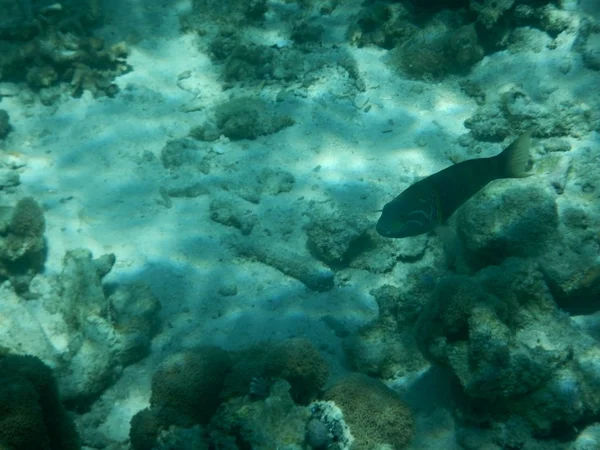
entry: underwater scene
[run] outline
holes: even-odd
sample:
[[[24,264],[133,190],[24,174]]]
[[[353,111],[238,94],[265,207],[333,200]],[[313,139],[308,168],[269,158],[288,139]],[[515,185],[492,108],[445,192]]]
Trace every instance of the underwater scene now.
[[[600,0],[0,0],[0,450],[600,450]]]

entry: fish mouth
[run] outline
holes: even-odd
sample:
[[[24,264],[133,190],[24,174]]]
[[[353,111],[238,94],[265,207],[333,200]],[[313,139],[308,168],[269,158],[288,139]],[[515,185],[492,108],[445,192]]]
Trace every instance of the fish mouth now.
[[[390,230],[383,227],[378,223],[375,228],[378,234],[384,237],[396,237],[397,233],[396,231]]]

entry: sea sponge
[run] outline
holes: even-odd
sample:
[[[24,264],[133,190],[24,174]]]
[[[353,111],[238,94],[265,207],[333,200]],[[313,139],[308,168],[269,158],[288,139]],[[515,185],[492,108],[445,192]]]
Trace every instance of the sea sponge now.
[[[150,401],[151,408],[158,411],[163,426],[176,425],[185,427],[208,422],[220,403],[220,394],[226,374],[229,370],[231,363],[230,358],[227,352],[216,347],[206,346],[173,354],[160,364],[152,378],[152,393]]]
[[[357,450],[365,450],[385,446],[398,450],[406,448],[414,433],[414,425],[411,412],[402,400],[400,396],[380,381],[362,374],[352,374],[334,383],[336,384],[325,393],[325,399],[332,401],[341,409],[346,423],[355,439],[353,448]]]
[[[294,338],[275,345],[266,355],[265,374],[287,380],[291,385],[290,393],[295,402],[301,404],[308,404],[318,394],[325,384],[329,375],[329,367],[326,361],[310,341],[300,338]]]

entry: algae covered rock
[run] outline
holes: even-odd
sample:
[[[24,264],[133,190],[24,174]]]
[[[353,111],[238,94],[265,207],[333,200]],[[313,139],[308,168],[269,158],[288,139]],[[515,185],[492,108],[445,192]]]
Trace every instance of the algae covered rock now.
[[[557,105],[536,100],[525,90],[518,87],[512,87],[501,92],[489,93],[488,100],[477,108],[472,116],[465,120],[464,125],[475,139],[483,141],[501,141],[513,134],[521,134],[527,131],[533,131],[533,136],[546,138],[550,137],[579,136],[597,128],[598,120],[594,112],[577,108],[572,102],[566,101]]]
[[[348,264],[351,259],[361,252],[364,248],[369,246],[369,237],[368,232],[372,226],[368,220],[351,216],[346,216],[341,212],[319,214],[312,213],[311,221],[306,225],[307,247],[316,258],[332,266],[343,266]]]
[[[57,275],[37,274],[26,287],[24,292],[16,291],[12,284],[4,283],[2,290],[1,315],[10,318],[0,336],[0,346],[15,352],[27,352],[53,365],[63,398],[75,406],[81,406],[92,400],[108,385],[123,366],[145,355],[149,348],[151,338],[156,329],[158,302],[147,289],[134,286],[130,288],[122,286],[116,289],[110,301],[101,282],[116,261],[113,254],[94,259],[88,250],[76,250],[66,253],[62,272]]]
[[[125,366],[146,357],[150,350],[151,339],[158,331],[159,323],[158,316],[161,305],[146,284],[138,283],[125,285],[117,286],[116,290],[108,297],[108,301],[111,306],[110,318],[114,327],[118,331],[117,335],[118,342],[116,346],[120,351],[120,359]]]
[[[218,136],[223,135],[233,140],[248,139],[252,140],[262,136],[275,133],[294,124],[294,120],[289,116],[277,113],[273,106],[260,99],[247,97],[243,97],[230,100],[216,107],[214,111],[215,123],[208,123],[195,128],[190,131],[191,136],[200,140],[213,140]]]
[[[535,435],[551,436],[561,433],[565,425],[589,419],[600,410],[600,399],[595,389],[600,380],[594,360],[600,352],[599,344],[575,325],[567,315],[558,310],[542,274],[535,263],[510,258],[500,266],[493,266],[480,271],[475,277],[455,276],[442,279],[417,322],[417,339],[424,354],[433,362],[450,368],[459,380],[467,397],[464,419],[481,423],[486,420],[501,423],[517,418],[527,425]]]
[[[394,68],[413,78],[439,80],[452,73],[464,73],[483,58],[484,52],[480,44],[476,30],[474,26],[470,25],[447,31],[434,29],[423,31],[393,50],[390,55],[389,64]]]
[[[343,348],[349,362],[355,370],[368,375],[388,379],[421,369],[427,365],[416,346],[414,338],[414,324],[417,318],[425,296],[420,287],[416,286],[406,290],[390,285],[385,285],[370,292],[379,306],[379,317],[374,321],[362,327],[356,332],[345,338],[343,342]]]
[[[478,193],[457,212],[457,227],[462,245],[463,256],[472,267],[477,268],[499,263],[510,256],[537,256],[553,245],[557,235],[558,215],[554,198],[551,193],[533,185],[516,186],[505,189],[497,183]]]
[[[308,408],[295,404],[289,392],[290,384],[284,380],[277,380],[273,385],[267,398],[256,400],[240,397],[228,401],[221,406],[211,422],[210,441],[214,448],[222,448],[227,442],[249,448],[260,450],[267,450],[279,448],[301,448],[305,438],[305,430],[310,414]]]

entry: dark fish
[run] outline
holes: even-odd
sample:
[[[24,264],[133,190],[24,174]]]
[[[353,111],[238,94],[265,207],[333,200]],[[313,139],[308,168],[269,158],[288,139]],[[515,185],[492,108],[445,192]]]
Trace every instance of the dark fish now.
[[[531,132],[526,132],[499,154],[493,157],[468,160],[458,163],[413,184],[384,206],[376,227],[377,232],[384,237],[395,238],[402,238],[420,235],[433,230],[444,223],[459,207],[491,181],[502,178],[519,178],[529,176],[527,170]]]

